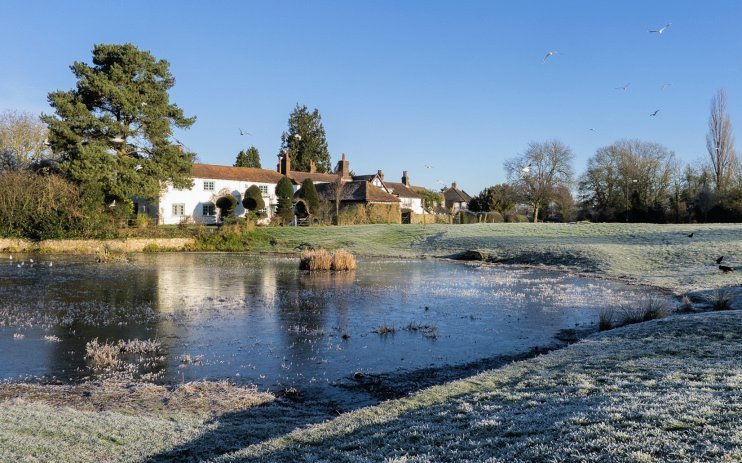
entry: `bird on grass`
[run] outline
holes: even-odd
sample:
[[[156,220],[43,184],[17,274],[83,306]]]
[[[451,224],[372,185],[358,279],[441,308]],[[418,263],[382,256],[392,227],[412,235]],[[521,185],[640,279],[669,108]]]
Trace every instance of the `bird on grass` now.
[[[735,270],[735,268],[729,266],[723,265],[719,265],[719,269],[723,271],[723,273],[726,273],[731,272]]]
[[[658,116],[656,115],[659,113],[660,109],[655,110],[652,114],[651,112],[650,117]]]
[[[722,256],[721,256],[717,259],[716,260],[716,264],[721,264],[721,263],[724,258],[723,254]]]
[[[669,28],[671,27],[671,23],[668,23],[656,30],[649,30],[650,33],[657,33],[661,35],[662,34]]]

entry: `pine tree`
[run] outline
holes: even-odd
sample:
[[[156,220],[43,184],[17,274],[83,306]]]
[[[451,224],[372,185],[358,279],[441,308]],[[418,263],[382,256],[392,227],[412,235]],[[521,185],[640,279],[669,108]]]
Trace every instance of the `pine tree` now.
[[[293,196],[294,192],[292,184],[288,177],[284,176],[277,182],[276,193],[278,199],[277,214],[283,221],[283,223],[287,223],[291,221],[294,215],[293,206]]]
[[[318,172],[329,172],[331,168],[331,162],[325,132],[319,112],[316,108],[310,113],[306,107],[297,105],[290,116],[288,122],[288,131],[283,133],[280,154],[289,151],[293,170],[308,172],[310,168],[310,161],[314,161]]]
[[[242,202],[244,207],[248,210],[255,212],[259,211],[265,207],[265,203],[262,196],[260,189],[257,185],[251,185],[246,191]]]
[[[191,167],[196,154],[182,151],[182,147],[171,143],[173,127],[184,129],[195,123],[195,117],[186,117],[181,108],[169,101],[168,91],[175,83],[166,60],[157,60],[147,51],[143,51],[131,44],[99,44],[94,46],[92,65],[76,62],[70,67],[77,80],[76,87],[68,91],[56,91],[49,94],[48,101],[55,111],[55,115],[43,115],[41,119],[49,125],[49,140],[52,150],[60,156],[60,167],[70,180],[79,185],[87,200],[99,205],[131,205],[131,196],[138,196],[153,200],[159,197],[162,184],[168,182],[179,188],[192,187]]]
[[[301,191],[301,195],[303,199],[304,199],[311,214],[317,214],[319,207],[319,197],[316,189],[314,184],[311,179],[307,178],[302,182]]]
[[[238,167],[261,168],[259,153],[258,149],[254,146],[250,146],[247,150],[241,150],[238,154],[234,166]]]

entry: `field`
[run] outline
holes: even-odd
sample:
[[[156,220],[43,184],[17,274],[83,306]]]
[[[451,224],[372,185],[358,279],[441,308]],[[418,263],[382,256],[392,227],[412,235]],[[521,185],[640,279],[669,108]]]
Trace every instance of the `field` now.
[[[563,349],[457,381],[425,389],[406,397],[332,417],[294,406],[272,396],[225,385],[183,385],[181,392],[125,384],[39,387],[0,384],[0,461],[286,461],[377,461],[400,462],[465,461],[679,461],[742,461],[742,317],[741,304],[742,270],[723,274],[713,261],[723,254],[729,266],[742,266],[742,225],[550,224],[456,225],[386,225],[308,228],[265,228],[225,238],[255,251],[284,253],[307,247],[344,248],[359,256],[448,257],[475,250],[486,260],[495,264],[540,265],[658,286],[679,295],[690,293],[695,302],[707,300],[715,288],[726,288],[732,296],[732,310],[678,315],[599,333]],[[234,399],[215,406],[225,394]]]

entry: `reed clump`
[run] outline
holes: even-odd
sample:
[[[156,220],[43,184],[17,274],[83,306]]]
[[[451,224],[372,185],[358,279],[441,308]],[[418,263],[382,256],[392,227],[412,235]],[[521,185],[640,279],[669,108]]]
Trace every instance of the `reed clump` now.
[[[356,261],[353,255],[349,252],[342,249],[338,250],[331,254],[322,248],[315,250],[303,250],[300,256],[300,269],[310,271],[326,271],[330,270],[337,271],[346,271],[356,269]]]

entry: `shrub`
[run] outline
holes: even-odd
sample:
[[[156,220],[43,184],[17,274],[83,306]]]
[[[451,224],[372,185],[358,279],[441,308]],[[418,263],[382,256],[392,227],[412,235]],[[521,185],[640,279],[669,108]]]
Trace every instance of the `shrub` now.
[[[353,255],[349,252],[345,250],[341,249],[335,251],[332,256],[331,269],[337,271],[345,271],[352,270],[356,268],[356,261]]]
[[[278,217],[280,217],[282,224],[288,224],[292,220],[294,215],[293,204],[293,196],[294,192],[292,183],[288,177],[284,176],[277,184],[276,189],[276,195],[278,199],[277,211],[276,212]]]
[[[370,223],[369,220],[366,207],[359,204],[348,206],[341,209],[338,218],[338,225],[357,225]]]
[[[496,211],[489,211],[485,216],[485,222],[488,223],[503,223],[504,219],[501,213]]]
[[[260,189],[257,185],[251,185],[246,191],[242,202],[243,206],[249,211],[254,213],[261,209],[265,208],[265,203],[262,196]]]
[[[151,224],[151,220],[147,215],[143,214],[137,214],[133,225],[137,228],[146,228],[150,226]]]
[[[623,317],[622,324],[628,324],[639,323],[644,321],[648,321],[665,317],[669,312],[666,301],[657,297],[650,297],[645,300],[639,305],[635,306],[629,305],[622,307],[622,313]]]
[[[309,213],[313,215],[317,214],[319,207],[319,197],[314,184],[311,179],[307,178],[302,182],[301,191],[301,196],[304,200],[309,209]]]
[[[236,198],[230,194],[228,194],[219,198],[216,202],[216,207],[220,209],[221,213],[221,217],[222,221],[228,220],[230,218],[235,216],[236,209],[238,202]]]

